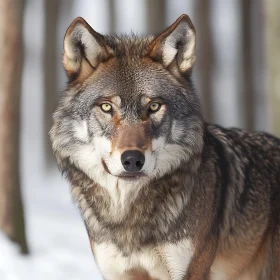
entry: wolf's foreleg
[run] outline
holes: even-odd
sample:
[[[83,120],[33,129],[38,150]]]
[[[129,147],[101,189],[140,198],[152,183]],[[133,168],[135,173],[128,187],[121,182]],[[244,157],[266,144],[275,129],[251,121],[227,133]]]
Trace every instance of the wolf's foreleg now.
[[[217,245],[218,236],[213,237],[209,238],[203,247],[199,249],[192,259],[186,274],[183,280],[210,280],[210,269],[214,259],[216,251]]]

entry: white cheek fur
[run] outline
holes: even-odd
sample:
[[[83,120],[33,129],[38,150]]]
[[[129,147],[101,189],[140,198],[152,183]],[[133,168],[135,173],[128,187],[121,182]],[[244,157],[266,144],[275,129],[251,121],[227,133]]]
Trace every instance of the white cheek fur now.
[[[121,154],[117,151],[112,152],[112,146],[111,141],[104,137],[94,137],[91,143],[76,144],[71,150],[70,159],[91,178],[103,186],[108,188],[108,185],[116,185],[117,181],[116,177],[124,171],[124,169],[121,163]],[[161,177],[179,165],[183,159],[187,159],[187,155],[183,153],[180,145],[174,144],[167,144],[165,137],[161,137],[152,141],[152,151],[145,151],[145,163],[142,170],[145,173],[149,176],[155,178]],[[75,124],[75,136],[81,140],[84,141],[88,140],[87,125],[85,121]],[[112,176],[105,171],[101,161],[104,160],[109,170],[114,176]],[[176,122],[173,127],[173,130],[176,126]]]
[[[75,133],[74,134],[75,137],[82,141],[87,142],[89,141],[88,128],[87,123],[84,119],[84,121],[76,122],[75,121],[73,125]]]
[[[154,178],[158,178],[168,173],[173,169],[177,168],[180,164],[182,160],[186,160],[188,159],[188,155],[184,152],[183,153],[182,148],[180,145],[176,144],[171,144],[165,143],[165,137],[160,137],[160,138],[153,140],[152,145],[153,152],[156,153],[156,165],[152,175]]]
[[[134,181],[128,181],[116,177],[124,171],[121,161],[121,154],[117,151],[112,151],[112,145],[111,141],[104,137],[99,137],[95,136],[91,142],[89,142],[87,122],[74,123],[74,136],[83,142],[71,145],[67,150],[64,150],[64,155],[69,156],[71,161],[79,168],[88,175],[91,179],[102,187],[107,189],[112,199],[112,203],[111,207],[119,209],[117,219],[124,217],[129,205],[135,200],[139,191],[144,185],[148,184],[151,179],[161,177],[180,165],[182,159],[186,159],[186,154],[182,152],[181,146],[176,144],[167,144],[165,137],[161,137],[152,141],[152,150],[145,151],[145,163],[142,170],[147,176]],[[111,174],[106,171],[101,161],[104,160]]]

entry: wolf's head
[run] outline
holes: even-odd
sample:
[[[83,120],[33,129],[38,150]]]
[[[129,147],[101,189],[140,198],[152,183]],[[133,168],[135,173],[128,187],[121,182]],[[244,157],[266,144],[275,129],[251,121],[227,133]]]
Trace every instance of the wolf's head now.
[[[200,104],[194,92],[190,77],[195,59],[195,30],[188,16],[182,15],[177,21],[158,36],[143,37],[129,36],[104,36],[96,32],[81,18],[76,18],[65,34],[63,63],[69,79],[68,86],[61,98],[60,103],[54,115],[54,123],[50,134],[54,151],[59,164],[66,162],[74,165],[96,183],[110,191],[117,186],[124,189],[128,184],[136,186],[142,186],[171,172],[201,152],[202,147],[203,127]]]

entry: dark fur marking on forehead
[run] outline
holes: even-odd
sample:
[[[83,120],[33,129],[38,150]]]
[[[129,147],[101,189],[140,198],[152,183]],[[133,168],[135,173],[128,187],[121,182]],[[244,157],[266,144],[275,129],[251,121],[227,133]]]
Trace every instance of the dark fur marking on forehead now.
[[[134,61],[132,60],[136,58],[138,59],[142,57],[147,54],[147,47],[154,37],[153,36],[145,37],[138,36],[132,33],[133,34],[128,35],[124,35],[118,36],[117,35],[111,36],[105,36],[105,41],[108,46],[112,49],[117,59],[124,59],[127,61]]]

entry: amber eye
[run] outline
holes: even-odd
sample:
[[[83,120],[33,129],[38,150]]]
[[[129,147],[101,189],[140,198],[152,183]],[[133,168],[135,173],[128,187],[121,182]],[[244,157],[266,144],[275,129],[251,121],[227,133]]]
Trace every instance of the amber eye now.
[[[112,106],[108,103],[102,103],[100,106],[101,110],[104,112],[108,113],[112,111]]]
[[[158,111],[161,107],[161,104],[157,103],[158,102],[154,102],[150,104],[149,108],[150,112],[154,112],[153,113]]]

